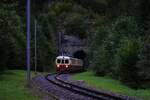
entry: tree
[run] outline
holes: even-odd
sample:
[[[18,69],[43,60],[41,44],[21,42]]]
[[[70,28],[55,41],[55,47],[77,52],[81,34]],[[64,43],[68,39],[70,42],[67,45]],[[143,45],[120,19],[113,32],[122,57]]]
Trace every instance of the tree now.
[[[16,11],[12,11],[1,9],[0,10],[0,19],[1,23],[0,28],[1,26],[0,32],[1,36],[0,34],[1,47],[0,45],[1,49],[1,53],[2,51],[3,53],[1,57],[1,64],[6,67],[7,66],[21,66],[22,64],[22,68],[25,63],[24,61],[25,57],[25,52],[24,48],[25,44],[24,45],[25,41],[25,37],[23,33],[21,33],[21,29],[20,25],[21,27],[20,17],[14,12]]]
[[[117,59],[116,60],[116,65],[118,69],[117,70],[119,79],[126,84],[132,87],[138,87],[138,77],[139,79],[138,72],[137,74],[138,68],[137,69],[136,64],[138,60],[138,43],[133,39],[124,39],[122,43],[121,44],[120,48],[118,48],[118,51],[116,55]]]
[[[139,69],[137,73],[138,73],[139,79],[138,77],[139,82],[139,86],[137,87],[145,88],[149,88],[150,86],[150,73],[149,75],[150,71],[150,44],[149,46],[150,42],[150,37],[148,36],[147,36],[143,38],[144,40],[145,41],[141,40],[139,41],[140,47],[138,54],[138,58],[139,58],[138,62],[136,63],[136,67]]]

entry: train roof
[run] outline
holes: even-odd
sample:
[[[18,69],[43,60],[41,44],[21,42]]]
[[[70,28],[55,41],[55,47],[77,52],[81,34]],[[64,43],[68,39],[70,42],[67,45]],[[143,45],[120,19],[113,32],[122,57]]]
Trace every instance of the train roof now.
[[[57,56],[56,59],[76,59],[80,60],[80,59],[67,56]]]
[[[70,59],[72,57],[66,56],[58,56],[55,58],[60,59]]]

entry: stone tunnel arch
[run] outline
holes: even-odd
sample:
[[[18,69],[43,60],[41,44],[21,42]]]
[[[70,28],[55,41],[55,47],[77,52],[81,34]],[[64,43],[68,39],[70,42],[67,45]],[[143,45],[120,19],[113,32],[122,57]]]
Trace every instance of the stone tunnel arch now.
[[[85,51],[83,50],[79,50],[73,53],[73,57],[76,58],[84,60],[85,59],[87,55]]]
[[[74,58],[82,59],[83,61],[84,66],[83,64],[83,66],[85,70],[86,70],[89,64],[88,61],[89,63],[88,59],[87,54],[84,50],[79,50],[73,53],[73,55]]]

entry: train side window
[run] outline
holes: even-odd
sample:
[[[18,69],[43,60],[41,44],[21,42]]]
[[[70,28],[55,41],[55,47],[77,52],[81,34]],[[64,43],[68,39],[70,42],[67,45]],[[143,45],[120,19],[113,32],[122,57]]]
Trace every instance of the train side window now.
[[[61,60],[59,59],[57,59],[57,63],[61,63]]]
[[[67,60],[66,58],[65,63],[68,64],[69,62],[68,58]]]

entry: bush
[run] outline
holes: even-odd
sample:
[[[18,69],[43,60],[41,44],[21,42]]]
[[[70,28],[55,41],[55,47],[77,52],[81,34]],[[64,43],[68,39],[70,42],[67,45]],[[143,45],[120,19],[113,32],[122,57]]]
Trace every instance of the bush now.
[[[116,62],[117,70],[118,78],[123,82],[128,85],[132,87],[137,87],[138,85],[138,81],[139,77],[137,71],[138,71],[138,67],[137,69],[136,64],[138,60],[138,43],[133,39],[126,38],[128,39],[124,39],[121,44],[120,47],[117,52],[116,57]]]
[[[149,46],[150,42],[150,38],[147,38],[149,39],[145,39],[147,40],[143,42],[141,40],[140,42],[141,46],[140,44],[139,54],[138,55],[139,59],[136,65],[139,70],[138,69],[139,83],[140,83],[139,87],[144,88],[150,88],[150,44]]]
[[[94,70],[96,74],[102,76],[107,75],[111,73],[111,62],[112,64],[111,60],[112,61],[110,53],[110,51],[107,46],[108,45],[102,45],[101,47],[95,50],[94,55],[93,53],[94,59],[90,62],[92,62],[91,65],[92,67],[93,65],[93,70]]]

